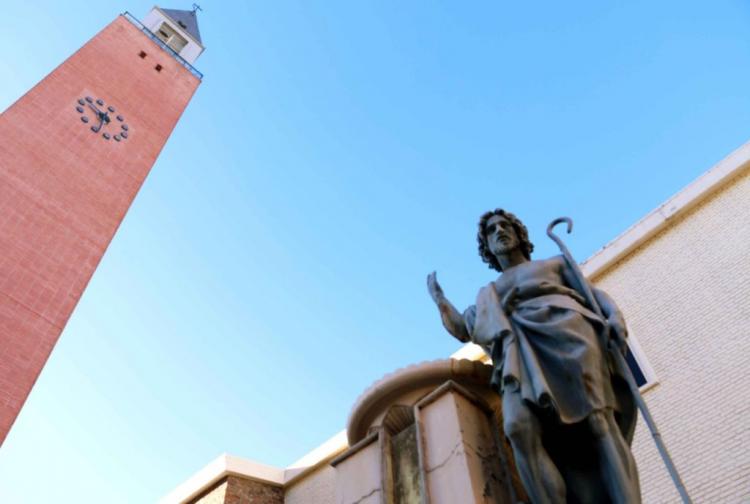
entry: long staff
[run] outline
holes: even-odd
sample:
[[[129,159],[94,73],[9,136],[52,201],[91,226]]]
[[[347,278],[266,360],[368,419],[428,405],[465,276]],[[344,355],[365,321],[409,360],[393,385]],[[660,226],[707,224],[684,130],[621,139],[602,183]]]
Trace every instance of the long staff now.
[[[692,502],[658,430],[658,429],[640,392],[630,369],[622,353],[612,338],[609,338],[608,345],[610,351],[614,358],[620,374],[624,376],[639,409],[650,431],[657,448],[682,499],[683,503],[688,504]],[[579,267],[566,246],[558,236],[554,234],[553,228],[560,223],[567,223],[567,233],[571,233],[573,224],[572,219],[565,217],[560,217],[551,222],[547,228],[547,234],[559,247],[567,263],[574,273],[582,291],[591,307],[597,316],[601,318],[605,325],[605,335],[609,335],[609,325],[588,283]]]

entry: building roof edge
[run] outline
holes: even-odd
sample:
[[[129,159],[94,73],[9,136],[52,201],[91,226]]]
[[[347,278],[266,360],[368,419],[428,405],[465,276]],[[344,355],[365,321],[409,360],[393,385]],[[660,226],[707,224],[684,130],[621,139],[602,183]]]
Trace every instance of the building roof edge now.
[[[346,430],[342,430],[319,446],[288,466],[284,471],[284,486],[287,487],[315,470],[324,464],[329,462],[348,448]]]
[[[182,504],[199,495],[226,477],[232,475],[267,483],[276,486],[283,487],[284,470],[276,467],[263,464],[224,453],[202,468],[160,500],[158,504]]]
[[[685,213],[718,190],[734,177],[750,165],[750,142],[747,142],[719,162],[692,182],[604,246],[581,264],[581,268],[586,276],[592,279],[603,273],[620,259],[637,247],[641,245],[667,226],[675,218]]]

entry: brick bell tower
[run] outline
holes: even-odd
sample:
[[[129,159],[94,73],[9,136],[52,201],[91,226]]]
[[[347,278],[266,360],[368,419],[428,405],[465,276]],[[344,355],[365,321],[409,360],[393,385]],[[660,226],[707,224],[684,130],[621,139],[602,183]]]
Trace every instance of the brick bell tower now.
[[[197,4],[192,11],[155,8],[140,22],[128,13],[122,14],[0,115],[0,444],[4,440],[91,277],[149,171],[201,81],[202,75],[192,65],[204,49],[197,26]]]

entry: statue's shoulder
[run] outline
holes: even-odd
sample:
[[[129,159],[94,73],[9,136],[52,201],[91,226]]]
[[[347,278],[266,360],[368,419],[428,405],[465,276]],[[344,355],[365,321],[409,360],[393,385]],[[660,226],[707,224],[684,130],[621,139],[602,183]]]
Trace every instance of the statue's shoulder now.
[[[555,270],[566,267],[566,263],[564,258],[561,254],[544,259],[535,259],[530,261],[530,266],[537,270],[543,269],[544,270],[554,269]]]
[[[496,279],[479,288],[477,295],[477,299],[487,295],[487,293],[493,291],[498,292],[502,290],[507,282],[507,278],[504,278],[503,274],[500,274]]]
[[[498,288],[498,286],[502,284],[503,278],[501,274],[496,280],[491,281],[485,285],[481,287],[480,286],[479,293],[480,293],[484,291],[496,289]]]
[[[557,265],[555,266],[567,267],[567,263],[563,255],[555,255],[546,260],[550,262],[550,264],[551,264]]]

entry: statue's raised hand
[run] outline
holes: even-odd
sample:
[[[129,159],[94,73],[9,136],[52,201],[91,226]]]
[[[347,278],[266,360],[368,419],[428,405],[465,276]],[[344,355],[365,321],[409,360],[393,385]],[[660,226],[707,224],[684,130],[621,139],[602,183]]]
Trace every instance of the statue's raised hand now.
[[[434,271],[427,276],[427,283],[428,291],[431,297],[436,304],[439,305],[446,299],[443,291],[436,278],[436,273]]]
[[[433,272],[427,276],[427,285],[429,294],[437,306],[440,313],[442,322],[447,331],[462,342],[466,342],[470,340],[463,318],[446,297],[436,278],[436,272]]]

